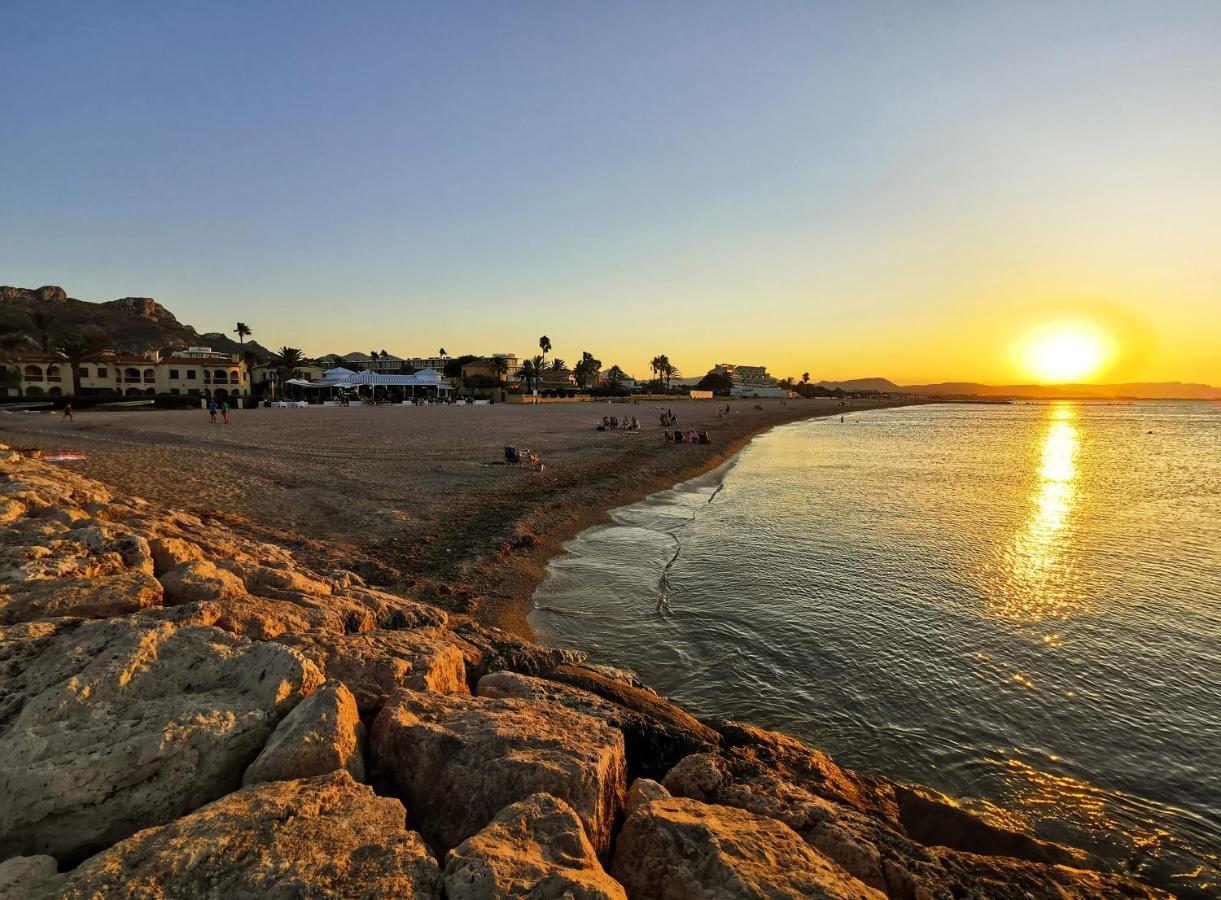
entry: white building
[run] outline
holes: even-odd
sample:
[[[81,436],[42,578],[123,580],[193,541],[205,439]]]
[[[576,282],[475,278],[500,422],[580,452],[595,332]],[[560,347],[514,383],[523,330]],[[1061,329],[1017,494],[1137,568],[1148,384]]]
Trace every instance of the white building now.
[[[725,375],[732,381],[731,396],[746,398],[786,398],[790,396],[789,390],[778,385],[777,380],[768,374],[765,366],[754,366],[720,363],[713,370]]]

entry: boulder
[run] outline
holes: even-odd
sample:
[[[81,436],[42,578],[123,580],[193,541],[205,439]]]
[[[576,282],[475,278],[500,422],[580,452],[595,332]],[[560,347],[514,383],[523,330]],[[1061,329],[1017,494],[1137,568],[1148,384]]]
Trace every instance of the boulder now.
[[[246,595],[246,588],[242,581],[231,573],[206,560],[198,560],[183,564],[162,574],[160,580],[164,589],[164,602],[168,605],[195,602],[232,600]]]
[[[568,803],[581,819],[592,845],[600,853],[609,847],[612,825],[625,794],[625,766],[622,734],[596,719],[554,704],[402,691],[389,701],[371,727],[369,759],[381,781],[398,791],[412,810],[420,830],[433,845],[447,851],[485,826],[503,807],[537,793],[548,793]]]
[[[0,900],[19,900],[33,896],[46,890],[46,885],[57,873],[58,868],[55,858],[46,855],[13,857],[0,863]]]
[[[373,631],[357,634],[292,633],[277,636],[277,642],[292,647],[316,664],[330,679],[344,683],[354,695],[361,711],[376,710],[401,688],[442,693],[468,693],[464,660],[460,650],[447,641],[445,633],[434,630],[415,631]]]
[[[339,769],[347,770],[357,781],[364,779],[364,764],[360,746],[363,730],[356,704],[351,692],[341,683],[328,683],[301,702],[281,721],[263,749],[244,774],[243,783],[248,785],[268,781],[289,780],[320,775]]]
[[[116,574],[86,578],[67,578],[41,579],[0,586],[0,626],[39,619],[60,617],[105,618],[130,614],[162,605],[162,585],[150,575],[136,570],[126,570]]]
[[[478,682],[477,693],[482,696],[551,702],[601,719],[624,733],[629,777],[647,777],[660,778],[686,755],[712,750],[720,739],[717,734],[681,710],[651,692],[623,686],[636,694],[628,699],[632,706],[620,705],[625,694],[609,691],[615,699],[605,698],[584,688],[503,670],[484,675]],[[602,678],[591,669],[586,684],[598,684]],[[577,672],[578,666],[559,666],[555,672]]]
[[[857,880],[807,844],[785,824],[730,807],[711,805],[683,798],[652,800],[638,805],[627,818],[617,838],[611,872],[622,883],[631,897],[700,898],[794,898],[884,899],[885,895]]]
[[[354,782],[348,773],[340,771],[316,778],[256,785],[240,790],[164,826],[146,829],[82,863],[77,869],[44,882],[42,889],[29,894],[30,900],[167,897],[206,900],[221,897],[389,897],[433,900],[441,896],[438,866],[417,834],[406,829],[406,812],[399,801],[376,796],[370,787]]]
[[[625,800],[624,809],[625,815],[629,815],[639,805],[655,800],[669,799],[671,795],[664,786],[653,780],[644,778],[637,778],[631,783]]]
[[[1089,865],[1090,859],[1083,852],[1039,840],[1027,835],[992,825],[980,818],[951,804],[948,800],[925,789],[896,786],[896,796],[899,806],[900,823],[909,837],[928,846],[942,846],[971,853],[992,856],[1005,856],[1056,865],[1065,865],[1080,868]]]
[[[154,563],[154,573],[159,576],[169,571],[193,562],[206,561],[205,552],[195,543],[179,538],[167,536],[160,536],[148,542]]]
[[[476,679],[491,672],[505,669],[533,676],[545,676],[563,663],[581,663],[585,657],[581,652],[560,648],[549,648],[519,639],[505,631],[463,619],[454,624],[453,633],[464,641],[468,659]]]
[[[513,897],[528,897],[532,900],[627,900],[623,888],[605,873],[587,837],[581,820],[568,804],[548,794],[539,793],[506,807],[483,829],[449,852],[444,871],[445,894],[448,900],[496,900]]]
[[[205,605],[100,621],[61,619],[0,628],[0,847],[5,855],[49,854],[68,865],[141,829],[169,821],[239,787],[243,772],[265,743],[282,716],[324,681],[318,669],[290,648],[270,643],[252,643],[196,622],[213,611]]]
[[[861,775],[839,767],[828,756],[786,736],[721,721],[722,747],[720,754],[695,754],[681,761],[665,778],[664,785],[674,795],[737,808],[786,823],[814,849],[866,884],[896,897],[972,896],[985,881],[991,885],[985,896],[1017,900],[1035,896],[1066,896],[1086,898],[1153,895],[1123,879],[1111,881],[1092,872],[927,846],[906,830],[901,820],[901,787],[883,779]],[[939,837],[932,825],[936,815],[915,829],[917,835],[932,843],[981,839],[976,829],[955,816],[954,829]],[[1067,848],[1058,848],[1074,861],[1085,856]],[[914,810],[908,808],[907,818],[915,825]],[[977,827],[992,828],[978,819]]]

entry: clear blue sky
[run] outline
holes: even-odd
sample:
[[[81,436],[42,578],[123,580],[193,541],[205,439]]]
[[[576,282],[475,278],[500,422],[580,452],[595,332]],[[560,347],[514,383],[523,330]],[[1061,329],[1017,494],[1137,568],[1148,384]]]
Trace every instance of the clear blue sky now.
[[[1090,315],[1137,348],[1118,362],[1114,377],[1221,380],[1215,337],[1221,320],[1221,3],[546,3],[72,2],[7,0],[1,5],[0,284],[60,284],[82,300],[152,295],[204,331],[248,321],[260,341],[318,352],[388,348],[395,353],[529,351],[544,331],[569,360],[585,349],[643,375],[648,357],[665,351],[690,375],[721,359],[768,363],[779,374],[1012,380],[1005,349],[1019,329],[1047,316]]]

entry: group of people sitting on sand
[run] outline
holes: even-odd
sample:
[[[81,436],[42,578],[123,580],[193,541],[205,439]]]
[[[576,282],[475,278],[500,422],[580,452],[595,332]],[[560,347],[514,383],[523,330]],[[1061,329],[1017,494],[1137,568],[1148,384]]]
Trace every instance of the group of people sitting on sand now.
[[[710,437],[707,430],[702,431],[697,431],[693,429],[685,434],[680,429],[676,429],[672,434],[668,429],[663,432],[663,440],[667,443],[674,443],[711,444]]]
[[[635,432],[640,430],[640,424],[638,420],[635,416],[620,418],[616,416],[604,416],[595,423],[596,430],[600,432],[613,431]]]
[[[678,417],[670,410],[668,409],[660,415],[660,424],[664,427],[672,427],[678,425]]]

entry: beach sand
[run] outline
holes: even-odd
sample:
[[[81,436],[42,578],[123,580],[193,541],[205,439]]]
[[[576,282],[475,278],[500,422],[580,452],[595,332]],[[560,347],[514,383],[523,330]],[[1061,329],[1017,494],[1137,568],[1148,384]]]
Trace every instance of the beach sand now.
[[[253,530],[261,538],[291,548],[316,568],[350,568],[374,584],[395,588],[529,638],[528,603],[548,560],[577,532],[605,518],[609,510],[712,469],[757,434],[778,424],[819,415],[841,414],[838,401],[758,401],[696,401],[682,399],[666,402],[525,405],[258,409],[234,412],[232,425],[210,424],[206,411],[78,411],[74,423],[49,413],[0,413],[0,442],[52,452],[83,452],[89,459],[66,464],[121,491]],[[664,445],[658,416],[661,406],[672,408],[683,428],[708,429],[712,445]],[[502,464],[505,444],[538,451],[546,467],[544,474]],[[643,425],[640,433],[597,433],[593,423],[603,415],[637,416]],[[895,404],[850,400],[849,411]]]

